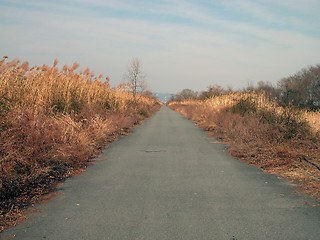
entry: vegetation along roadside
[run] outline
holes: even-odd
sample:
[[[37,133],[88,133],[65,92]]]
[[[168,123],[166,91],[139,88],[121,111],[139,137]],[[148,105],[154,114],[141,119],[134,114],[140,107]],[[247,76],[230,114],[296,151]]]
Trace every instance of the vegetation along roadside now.
[[[131,86],[121,85],[117,88],[111,88],[108,81],[101,81],[102,76],[95,77],[88,68],[83,71],[77,72],[78,64],[76,63],[71,66],[64,66],[61,71],[57,67],[57,60],[52,67],[46,65],[29,68],[28,63],[15,60],[8,62],[4,58],[0,63],[0,202],[0,232],[9,227],[15,225],[17,221],[25,218],[24,209],[37,201],[44,195],[52,191],[59,181],[83,171],[93,158],[99,155],[107,143],[113,140],[118,136],[128,133],[131,128],[140,123],[160,108],[159,101],[146,96],[126,91]]]
[[[229,143],[228,150],[231,155],[249,164],[254,165],[270,173],[276,174],[292,181],[299,186],[299,192],[310,194],[320,200],[320,123],[319,101],[320,91],[315,91],[316,86],[320,87],[319,78],[320,66],[305,69],[294,75],[281,80],[278,88],[273,88],[268,84],[260,84],[269,88],[252,88],[247,91],[239,91],[225,90],[218,86],[211,86],[209,90],[198,94],[187,89],[173,97],[168,104],[170,108],[179,112],[206,130],[216,138],[220,138],[224,142]]]

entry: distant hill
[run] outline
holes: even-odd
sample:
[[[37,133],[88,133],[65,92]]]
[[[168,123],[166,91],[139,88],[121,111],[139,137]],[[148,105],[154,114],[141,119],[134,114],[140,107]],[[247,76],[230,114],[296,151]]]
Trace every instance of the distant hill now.
[[[167,93],[159,93],[155,92],[154,95],[158,97],[158,100],[164,103],[166,102],[164,101],[168,101],[172,95],[173,95],[175,94]]]

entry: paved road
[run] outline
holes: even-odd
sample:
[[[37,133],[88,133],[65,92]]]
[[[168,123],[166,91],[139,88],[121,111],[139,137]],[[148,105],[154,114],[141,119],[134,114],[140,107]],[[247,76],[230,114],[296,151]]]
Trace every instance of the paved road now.
[[[142,126],[135,128],[132,135],[121,138],[107,149],[101,158],[105,158],[109,160],[99,162],[89,168],[85,173],[68,180],[59,187],[60,195],[48,203],[38,206],[40,213],[31,215],[29,220],[3,234],[3,238],[15,234],[15,239],[120,239],[144,239],[148,240],[159,239],[191,239],[244,240],[281,239],[320,239],[320,208],[309,206],[318,203],[308,197],[295,195],[291,185],[272,175],[269,175],[230,157],[224,151],[224,145],[212,143],[205,132],[195,127],[193,123],[163,106],[152,118],[147,120]]]

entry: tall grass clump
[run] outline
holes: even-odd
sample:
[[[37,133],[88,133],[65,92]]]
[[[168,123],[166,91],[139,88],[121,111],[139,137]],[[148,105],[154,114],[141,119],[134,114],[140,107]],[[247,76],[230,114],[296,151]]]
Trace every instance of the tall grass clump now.
[[[58,63],[56,59],[52,67],[46,65],[29,68],[29,63],[16,60],[6,62],[4,58],[0,63],[0,202],[0,231],[13,224],[19,217],[23,217],[22,208],[32,203],[42,195],[51,191],[55,186],[56,182],[83,170],[89,163],[93,157],[97,156],[105,145],[119,135],[124,134],[133,126],[139,123],[159,108],[159,103],[151,98],[140,96],[134,98],[132,94],[123,90],[123,85],[112,89],[108,83],[100,80],[102,76],[96,77],[87,69],[77,72],[78,64],[76,63],[71,66],[65,65],[60,71],[57,67]]]
[[[316,196],[320,199],[320,195],[319,191],[320,181],[319,123],[319,113],[315,112],[309,112],[296,107],[286,106],[279,106],[276,100],[271,99],[263,93],[249,92],[244,93],[236,92],[232,92],[220,96],[216,96],[203,100],[192,99],[169,103],[169,107],[181,113],[207,130],[217,138],[230,143],[228,150],[233,156],[267,171],[280,174],[301,183],[306,192]]]

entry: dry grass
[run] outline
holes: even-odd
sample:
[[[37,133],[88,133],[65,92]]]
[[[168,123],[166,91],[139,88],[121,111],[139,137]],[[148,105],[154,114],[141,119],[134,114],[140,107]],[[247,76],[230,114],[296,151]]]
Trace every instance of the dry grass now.
[[[319,133],[320,131],[320,111],[316,111],[309,112],[311,111],[304,111],[303,114],[305,118],[308,122],[310,125],[312,129],[315,133]]]
[[[78,63],[70,67],[64,66],[60,72],[56,65],[56,60],[53,67],[45,66],[29,68],[27,63],[21,63],[17,60],[6,63],[3,59],[0,63],[0,203],[0,232],[20,219],[24,218],[23,208],[36,201],[39,197],[53,189],[58,181],[82,171],[90,163],[91,159],[99,154],[104,146],[119,135],[126,134],[128,130],[156,111],[159,107],[159,103],[153,99],[142,96],[134,98],[132,94],[122,90],[126,86],[120,86],[116,89],[110,87],[108,82],[103,83],[87,69],[81,73],[75,73]]]
[[[204,101],[196,100],[188,100],[181,102],[173,102],[168,106],[196,122],[201,127],[205,129],[215,137],[229,143],[228,151],[233,156],[266,171],[280,175],[298,183],[303,191],[320,199],[320,172],[317,166],[320,166],[319,135],[319,113],[313,113],[295,109],[279,107],[276,103],[269,100],[264,94],[248,93],[243,94],[237,93],[230,94],[212,98]]]

